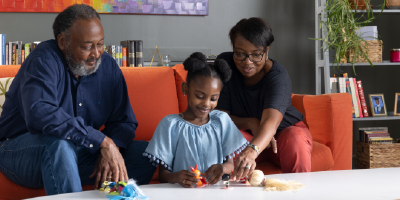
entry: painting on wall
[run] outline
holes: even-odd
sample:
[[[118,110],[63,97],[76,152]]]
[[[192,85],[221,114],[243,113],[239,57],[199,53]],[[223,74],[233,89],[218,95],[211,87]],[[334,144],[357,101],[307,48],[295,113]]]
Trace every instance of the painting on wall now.
[[[69,6],[75,4],[83,4],[90,5],[100,13],[123,14],[141,14],[164,15],[208,15],[208,10],[209,0],[0,0],[0,12],[42,12],[57,13],[62,11]]]

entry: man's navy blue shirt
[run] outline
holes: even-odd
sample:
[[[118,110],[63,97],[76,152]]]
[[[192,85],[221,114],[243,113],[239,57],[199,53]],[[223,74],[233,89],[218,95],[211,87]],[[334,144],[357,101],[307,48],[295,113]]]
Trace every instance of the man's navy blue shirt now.
[[[110,137],[117,146],[124,148],[133,140],[138,123],[131,107],[127,91],[127,86],[123,74],[115,61],[109,54],[105,53],[101,56],[101,63],[97,71],[90,75],[81,77],[80,81],[69,69],[63,54],[55,40],[51,40],[40,43],[24,62],[14,79],[7,94],[0,120],[0,139],[13,138],[26,133],[52,135],[62,139],[68,140],[78,145],[88,148],[92,153],[98,150],[106,135]],[[99,128],[105,124],[105,128],[100,133]]]

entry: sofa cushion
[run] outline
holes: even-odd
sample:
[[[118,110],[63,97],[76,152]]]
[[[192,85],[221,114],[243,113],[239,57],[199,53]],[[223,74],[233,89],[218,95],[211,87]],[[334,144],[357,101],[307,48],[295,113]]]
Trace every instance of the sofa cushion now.
[[[174,73],[172,67],[143,68],[121,68],[128,87],[128,92],[132,108],[139,123],[136,133],[135,140],[141,140],[150,141],[156,128],[163,117],[167,115],[180,113],[179,112]]]
[[[178,64],[173,67],[175,73],[175,77],[177,93],[179,102],[179,112],[184,112],[187,108],[188,104],[187,101],[187,97],[183,95],[182,88],[182,83],[187,81],[186,80],[187,72],[184,68],[183,64]]]
[[[14,77],[9,77],[5,78],[0,78],[0,116],[3,108],[3,105],[5,101],[5,93],[8,91],[12,81],[13,81]]]

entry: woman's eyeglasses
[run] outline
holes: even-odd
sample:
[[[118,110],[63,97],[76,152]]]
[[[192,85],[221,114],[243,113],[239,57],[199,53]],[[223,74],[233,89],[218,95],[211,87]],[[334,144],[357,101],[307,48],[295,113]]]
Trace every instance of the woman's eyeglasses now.
[[[251,54],[247,54],[238,52],[234,52],[234,58],[238,61],[242,61],[246,60],[247,56],[251,62],[260,62],[262,60],[264,53],[258,54],[255,53]]]

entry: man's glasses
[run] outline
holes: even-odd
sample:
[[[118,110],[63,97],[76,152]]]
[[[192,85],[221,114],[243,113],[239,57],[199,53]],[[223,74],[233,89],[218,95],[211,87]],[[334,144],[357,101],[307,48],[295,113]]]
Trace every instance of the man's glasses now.
[[[246,60],[247,56],[251,62],[260,62],[263,58],[264,53],[258,54],[252,53],[254,54],[247,54],[238,52],[234,52],[234,58],[238,61],[242,61]]]

